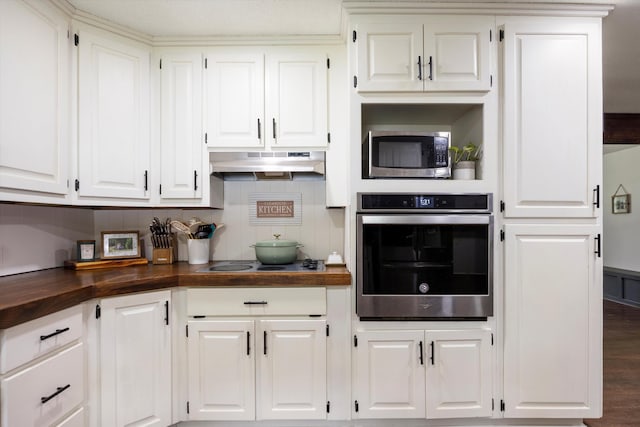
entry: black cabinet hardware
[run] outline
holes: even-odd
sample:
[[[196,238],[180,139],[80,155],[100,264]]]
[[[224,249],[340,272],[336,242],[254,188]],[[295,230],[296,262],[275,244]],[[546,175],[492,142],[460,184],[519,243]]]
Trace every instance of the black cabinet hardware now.
[[[79,180],[77,179],[75,179],[75,181],[74,185],[75,191],[79,191],[80,183],[79,185]]]
[[[430,362],[431,360],[431,365],[434,365],[435,363],[435,354],[434,341],[431,341],[430,345],[431,351]]]
[[[263,331],[263,354],[266,355],[267,355],[267,331]]]
[[[43,341],[58,335],[65,332],[69,331],[70,329],[71,328],[67,327],[63,329],[56,329],[56,331],[47,335],[42,335],[40,336],[40,340]]]
[[[196,170],[194,170],[194,191],[196,191],[198,190],[197,179],[198,175]]]
[[[52,394],[48,396],[44,397],[41,397],[41,403],[43,404],[47,402],[52,399],[66,390],[70,388],[70,384],[66,384],[68,385],[61,387],[57,387],[56,391]]]
[[[599,203],[600,195],[600,185],[596,185],[596,188],[592,191],[594,191],[594,200],[593,204],[596,208],[600,208],[600,201]]]
[[[274,117],[272,120],[272,134],[274,141],[276,138],[276,120]]]
[[[595,255],[596,253],[597,257],[601,257],[601,235],[599,234],[594,238],[596,244]]]
[[[429,80],[433,80],[433,63],[432,56],[430,56],[429,59]]]
[[[424,365],[423,352],[423,343],[421,340],[419,343],[419,355],[420,365]]]
[[[144,191],[148,191],[148,170],[145,170],[144,175]]]
[[[418,68],[418,80],[422,80],[422,61],[421,56],[418,56],[418,64],[417,62]]]
[[[74,34],[74,45],[77,46],[79,45],[79,36],[76,32],[76,34]]]
[[[246,354],[249,355],[250,355],[250,333],[248,330],[246,333]]]
[[[266,301],[246,301],[242,304],[247,305],[266,305],[269,303]]]
[[[166,300],[164,304],[165,308],[165,315],[164,322],[165,320],[165,325],[169,325],[169,302],[167,301]]]
[[[257,120],[257,129],[258,139],[261,140],[261,122],[259,117]]]
[[[357,38],[357,34],[355,30],[352,33],[352,41],[355,42],[356,42]]]

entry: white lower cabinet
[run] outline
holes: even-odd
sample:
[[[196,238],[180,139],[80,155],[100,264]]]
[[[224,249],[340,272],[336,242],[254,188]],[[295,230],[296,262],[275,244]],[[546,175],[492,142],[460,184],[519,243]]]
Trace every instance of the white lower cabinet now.
[[[171,291],[157,291],[102,299],[100,303],[99,334],[99,348],[98,356],[101,426],[167,426],[171,424],[171,336],[169,322]]]
[[[85,348],[82,336],[82,313],[81,306],[76,306],[0,331],[0,427],[20,427],[64,425],[84,425],[83,411],[85,400],[85,369],[84,354]]]
[[[326,419],[326,319],[268,319],[192,320],[188,322],[189,420],[315,419]]]
[[[602,415],[602,260],[599,256],[599,226],[568,224],[506,224],[505,229],[505,287],[504,386],[505,418],[596,418]]]
[[[490,417],[492,412],[491,404],[492,396],[491,332],[483,329],[468,330],[441,330],[435,331],[413,330],[359,330],[354,338],[355,352],[354,360],[355,384],[355,396],[354,409],[358,418],[441,418]]]

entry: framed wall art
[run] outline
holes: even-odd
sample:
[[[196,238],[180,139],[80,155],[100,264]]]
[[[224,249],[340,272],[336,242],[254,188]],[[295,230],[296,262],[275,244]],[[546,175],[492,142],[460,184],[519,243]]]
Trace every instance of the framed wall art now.
[[[101,233],[102,255],[102,259],[133,258],[139,258],[141,255],[139,241],[139,235],[138,231],[104,231]]]
[[[631,203],[630,194],[626,192],[626,190],[621,183],[612,197],[612,214],[622,214],[631,212]]]

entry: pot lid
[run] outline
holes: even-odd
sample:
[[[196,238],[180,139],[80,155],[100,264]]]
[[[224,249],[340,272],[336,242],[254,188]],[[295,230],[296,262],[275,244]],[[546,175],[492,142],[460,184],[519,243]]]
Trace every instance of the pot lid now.
[[[284,247],[297,246],[299,242],[292,240],[280,239],[280,234],[274,234],[274,239],[269,240],[265,240],[256,242],[255,247]]]

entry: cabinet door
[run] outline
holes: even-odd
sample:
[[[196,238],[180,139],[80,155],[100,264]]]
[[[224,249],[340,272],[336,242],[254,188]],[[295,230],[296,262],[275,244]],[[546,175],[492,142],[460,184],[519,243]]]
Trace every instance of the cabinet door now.
[[[174,54],[163,55],[161,73],[161,145],[160,198],[165,199],[198,199],[202,196],[203,175],[202,166],[202,158],[206,149],[202,138],[202,58],[200,54]]]
[[[359,24],[356,31],[357,45],[357,91],[422,91],[424,74],[421,68],[423,51],[423,24],[396,23],[392,24],[382,23],[369,24]]]
[[[205,130],[209,149],[224,148],[263,148],[264,141],[264,54],[252,54],[216,53],[207,55],[205,72],[206,80],[206,103]]]
[[[326,419],[326,320],[259,320],[257,364],[259,376],[258,385],[258,398],[257,419]]]
[[[270,55],[267,64],[266,110],[265,119],[269,130],[267,134],[272,148],[287,147],[326,147],[328,138],[327,105],[327,54],[314,54],[296,53],[288,55]]]
[[[424,331],[395,331],[358,331],[357,336],[357,346],[355,350],[355,359],[356,381],[354,394],[359,418],[425,418],[425,384]]]
[[[68,168],[69,112],[69,57],[70,43],[67,36],[68,21],[48,3],[16,0],[2,0],[0,4],[0,175],[0,187],[61,195],[68,194]]]
[[[597,187],[601,181],[602,101],[600,19],[539,19],[505,18],[503,49],[504,79],[503,136],[505,217],[594,217],[599,214],[596,207]]]
[[[491,405],[492,393],[491,332],[484,330],[455,330],[451,331],[426,331],[427,350],[426,389],[426,418],[490,417],[492,412]]]
[[[171,424],[171,338],[168,313],[171,294],[169,290],[151,293],[130,295],[105,299],[101,301],[100,338],[101,406],[102,426],[124,426],[141,425],[144,420],[144,426],[166,426]]]
[[[494,22],[494,18],[490,16],[476,16],[470,17],[457,16],[449,18],[444,17],[432,18],[425,23],[424,36],[424,74],[425,90],[451,90],[460,91],[464,90],[475,91],[481,90],[488,91],[491,86],[490,62],[491,58],[491,39]]]
[[[250,320],[235,320],[221,321],[190,321],[188,339],[188,368],[189,420],[253,420],[255,416],[255,405],[254,322]]]
[[[596,418],[601,416],[602,364],[601,320],[602,316],[601,259],[594,252],[597,227],[585,225],[505,225],[505,287],[504,384],[505,418]]]
[[[149,145],[149,49],[130,42],[125,42],[105,34],[83,30],[79,34],[79,91],[78,196],[148,199],[148,175],[150,158]]]

